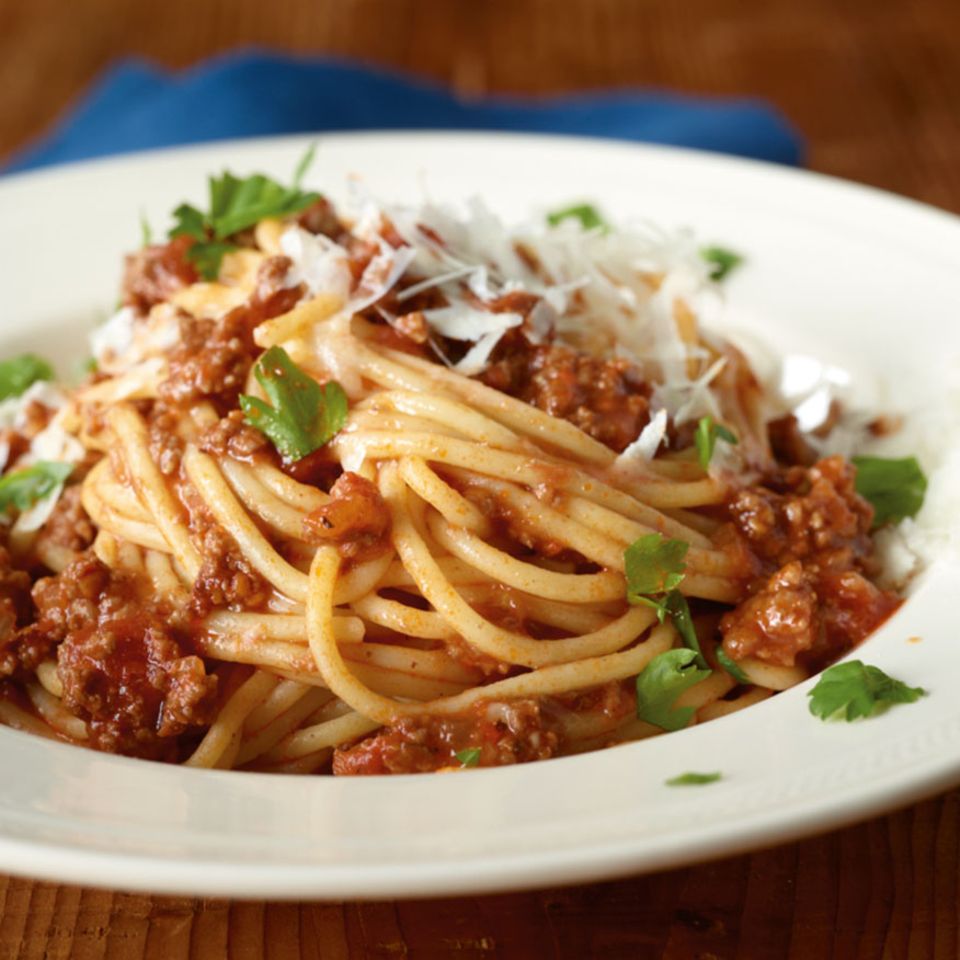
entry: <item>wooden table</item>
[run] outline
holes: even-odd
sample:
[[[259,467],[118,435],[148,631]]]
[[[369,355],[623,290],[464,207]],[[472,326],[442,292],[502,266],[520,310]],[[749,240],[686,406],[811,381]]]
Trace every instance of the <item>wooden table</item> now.
[[[487,91],[533,93],[630,84],[660,85],[690,92],[763,96],[775,101],[808,137],[810,167],[960,210],[960,2],[947,0],[452,0],[166,0],[162,3],[106,0],[0,0],[0,157],[40,131],[103,66],[122,53],[142,53],[181,66],[219,49],[253,44],[360,57],[442,80],[469,97]],[[891,816],[815,839],[721,862],[613,883],[532,893],[440,901],[346,904],[268,904],[139,896],[0,878],[0,958],[158,958],[357,958],[361,957],[566,958],[946,958],[958,956],[958,875],[960,871],[960,794],[952,793]]]

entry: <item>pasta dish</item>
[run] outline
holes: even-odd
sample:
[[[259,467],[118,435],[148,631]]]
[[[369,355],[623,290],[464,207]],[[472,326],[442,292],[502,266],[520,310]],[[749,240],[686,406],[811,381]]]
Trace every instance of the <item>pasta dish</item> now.
[[[747,707],[805,679],[856,646],[897,608],[901,597],[880,577],[873,532],[917,511],[924,491],[915,460],[845,459],[830,443],[844,412],[835,404],[811,433],[712,324],[734,255],[649,226],[611,226],[590,205],[575,206],[518,228],[507,228],[481,204],[401,206],[361,198],[349,217],[301,185],[305,161],[288,187],[262,175],[212,177],[208,207],[179,206],[168,235],[127,255],[119,310],[91,334],[92,358],[79,386],[56,386],[45,360],[30,354],[0,363],[0,505],[4,521],[0,565],[0,720],[11,727],[108,752],[199,767],[345,775],[422,772],[510,764],[578,753],[689,727]],[[890,424],[878,417],[863,429],[882,433]]]

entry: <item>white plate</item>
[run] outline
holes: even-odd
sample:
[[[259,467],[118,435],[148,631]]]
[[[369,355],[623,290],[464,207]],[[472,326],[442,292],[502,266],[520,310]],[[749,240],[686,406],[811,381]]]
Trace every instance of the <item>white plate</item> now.
[[[776,843],[862,818],[960,782],[960,653],[954,604],[960,579],[956,566],[934,563],[903,608],[860,650],[863,658],[932,693],[917,703],[856,724],[821,724],[806,711],[808,683],[733,716],[669,736],[574,758],[455,775],[344,779],[195,771],[106,756],[0,729],[0,870],[73,882],[165,892],[266,897],[379,897],[476,892],[586,880],[677,865]],[[666,225],[692,224],[704,237],[745,252],[749,263],[729,285],[735,316],[781,349],[801,350],[848,368],[883,374],[895,383],[946,390],[946,357],[960,344],[960,220],[913,203],[809,174],[705,154],[581,140],[481,135],[370,135],[322,136],[313,180],[337,197],[348,174],[360,173],[372,190],[392,199],[418,195],[425,182],[435,197],[456,199],[478,192],[508,216],[587,197],[619,216],[643,214]],[[138,245],[140,209],[159,227],[178,201],[203,198],[206,174],[222,167],[287,176],[308,140],[301,138],[226,144],[117,159],[12,178],[0,183],[0,254],[4,291],[0,336],[4,354],[27,347],[79,361],[90,322],[113,303],[122,251]],[[687,770],[722,770],[725,779],[707,788],[670,789],[663,780]]]

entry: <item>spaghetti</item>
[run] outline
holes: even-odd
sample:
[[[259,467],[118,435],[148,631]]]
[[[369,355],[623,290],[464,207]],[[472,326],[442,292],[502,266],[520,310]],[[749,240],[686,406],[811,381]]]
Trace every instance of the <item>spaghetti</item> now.
[[[874,583],[870,506],[854,491],[854,470],[841,457],[816,458],[817,438],[803,436],[733,347],[702,331],[698,316],[715,289],[697,252],[655,235],[585,228],[570,219],[534,232],[509,232],[483,209],[459,220],[445,209],[370,208],[349,227],[328,203],[296,188],[284,202],[290,208],[220,237],[218,220],[128,257],[123,308],[94,338],[98,371],[69,394],[51,398],[32,387],[18,401],[6,431],[7,481],[52,461],[73,464],[71,477],[33,504],[11,505],[0,587],[1,722],[70,743],[199,767],[337,774],[411,772],[534,760],[639,739],[674,727],[645,710],[637,677],[687,677],[671,708],[696,723],[723,716],[793,685],[865,637],[899,602]]]

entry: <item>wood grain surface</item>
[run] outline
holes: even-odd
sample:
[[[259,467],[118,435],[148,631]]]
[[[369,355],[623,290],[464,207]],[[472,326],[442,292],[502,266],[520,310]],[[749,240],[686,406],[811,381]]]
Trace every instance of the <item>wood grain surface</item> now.
[[[43,130],[102,68],[120,55],[137,53],[180,67],[216,51],[253,44],[305,52],[330,52],[408,70],[450,85],[467,98],[491,91],[529,94],[643,84],[708,94],[761,96],[773,100],[809,139],[809,166],[960,211],[960,1],[952,0],[393,0],[0,0],[0,158]],[[373,903],[246,903],[132,895],[0,878],[0,959],[157,960],[411,958],[635,958],[900,960],[959,956],[960,793],[952,793],[901,812],[829,835],[718,863],[605,884],[491,897]]]

